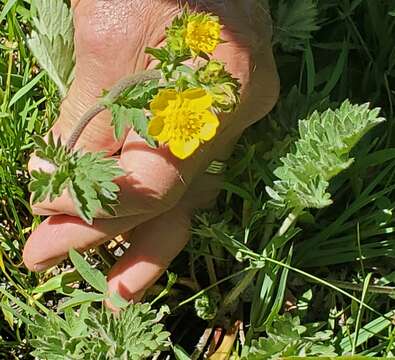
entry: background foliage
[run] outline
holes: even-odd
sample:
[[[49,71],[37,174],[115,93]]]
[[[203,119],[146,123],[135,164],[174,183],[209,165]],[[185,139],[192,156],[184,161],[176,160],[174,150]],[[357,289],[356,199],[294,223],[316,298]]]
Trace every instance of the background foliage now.
[[[214,209],[197,214],[194,220],[192,241],[172,265],[169,273],[147,294],[146,301],[153,305],[129,307],[124,316],[139,320],[117,321],[100,307],[107,295],[103,275],[126,245],[112,242],[110,246],[87,254],[88,263],[74,256],[72,261],[43,274],[32,274],[23,267],[21,255],[27,236],[41,220],[32,216],[29,205],[27,163],[35,134],[44,135],[56,117],[60,101],[57,86],[40,67],[27,46],[27,36],[35,29],[29,0],[0,0],[0,291],[1,295],[0,358],[29,358],[32,351],[40,358],[56,359],[55,354],[61,348],[74,359],[81,354],[103,354],[102,358],[120,358],[137,352],[149,356],[162,351],[160,356],[181,359],[197,358],[210,347],[213,359],[239,358],[250,359],[278,358],[282,356],[359,354],[369,356],[393,356],[395,335],[393,321],[395,287],[394,194],[395,156],[394,139],[395,63],[395,0],[345,0],[271,0],[271,8],[275,23],[273,43],[282,85],[281,100],[268,118],[249,129],[239,143],[230,164],[223,190]],[[346,98],[353,104],[371,103],[371,107],[379,107],[386,121],[373,129],[347,154],[356,160],[327,184],[333,205],[295,213],[272,208],[266,187],[274,187],[286,154],[295,151],[294,144],[298,137],[298,119],[310,119],[313,112],[339,108]],[[55,57],[52,65],[54,69],[64,69],[56,84],[66,87],[72,77],[72,69]],[[49,37],[40,46],[46,50],[51,41],[64,51],[72,53],[66,28],[63,39]],[[135,339],[144,346],[137,350],[129,346],[126,339]],[[44,343],[53,346],[46,355],[35,350]],[[351,120],[350,132],[358,126],[358,112]],[[63,342],[57,342],[53,335],[61,330],[64,334]],[[171,334],[170,341],[159,323],[160,319]],[[318,152],[325,155],[327,148],[321,147]],[[134,323],[134,327],[128,329],[125,323]],[[214,328],[215,336],[209,337]]]

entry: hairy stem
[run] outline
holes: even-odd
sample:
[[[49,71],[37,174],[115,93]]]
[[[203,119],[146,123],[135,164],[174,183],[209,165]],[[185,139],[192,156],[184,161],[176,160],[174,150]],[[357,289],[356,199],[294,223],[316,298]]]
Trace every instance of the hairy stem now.
[[[74,148],[79,138],[84,130],[93,118],[100,113],[106,109],[105,104],[113,102],[128,88],[148,81],[161,79],[161,72],[158,70],[147,70],[123,78],[118,82],[112,88],[105,96],[89,109],[87,111],[83,116],[72,132],[67,142],[67,147],[70,149]]]

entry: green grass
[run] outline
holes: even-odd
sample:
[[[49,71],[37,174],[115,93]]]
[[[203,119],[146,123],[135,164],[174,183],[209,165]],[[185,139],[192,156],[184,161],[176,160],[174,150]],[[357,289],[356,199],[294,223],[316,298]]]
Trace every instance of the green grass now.
[[[178,280],[164,276],[148,294],[146,300],[155,302],[155,307],[166,304],[172,313],[164,320],[179,359],[197,358],[204,351],[197,345],[215,324],[228,330],[237,319],[243,322],[245,328],[229,347],[235,359],[242,354],[249,359],[259,359],[323,354],[328,357],[356,354],[361,356],[392,357],[395,351],[394,311],[395,307],[395,220],[395,142],[394,125],[395,81],[395,1],[363,0],[273,1],[272,9],[275,20],[275,51],[282,87],[279,103],[267,119],[250,128],[240,141],[232,158],[223,190],[214,209],[198,213],[194,219],[191,242],[171,266],[170,271],[178,275]],[[32,30],[29,1],[0,0],[0,287],[0,359],[28,358],[33,346],[29,340],[35,337],[22,318],[30,319],[29,309],[35,309],[41,313],[56,309],[58,300],[69,297],[63,293],[65,285],[79,280],[78,273],[63,275],[47,283],[54,273],[32,274],[23,267],[21,253],[27,237],[41,219],[32,217],[29,204],[27,162],[33,146],[32,134],[44,134],[56,118],[60,100],[56,87],[40,69],[26,44],[26,37]],[[265,189],[275,181],[274,171],[280,164],[278,159],[288,152],[297,136],[297,120],[305,118],[314,111],[338,107],[346,97],[353,103],[369,103],[380,108],[387,121],[370,132],[353,150],[354,164],[331,181],[329,190],[335,203],[323,209],[306,211],[294,222],[285,223],[283,236],[275,236],[284,220],[277,218],[267,205],[269,199]],[[91,263],[104,272],[115,257],[103,248],[99,254],[89,253]],[[86,283],[81,282],[81,289],[90,290]]]

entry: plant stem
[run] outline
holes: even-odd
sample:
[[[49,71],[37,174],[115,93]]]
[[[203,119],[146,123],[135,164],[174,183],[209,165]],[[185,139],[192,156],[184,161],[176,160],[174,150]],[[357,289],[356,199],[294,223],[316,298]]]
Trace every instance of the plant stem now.
[[[288,216],[284,221],[277,233],[276,236],[276,237],[283,236],[295,222],[297,219],[300,213],[300,211],[296,210],[292,212],[288,215]]]
[[[324,280],[327,282],[342,289],[360,292],[364,291],[363,290],[363,285],[359,284],[356,284],[344,281],[332,280]],[[368,289],[369,293],[378,294],[383,294],[395,296],[395,287],[386,286],[370,285],[369,284]],[[317,282],[307,279],[307,283],[308,282],[316,284]]]
[[[185,300],[181,302],[173,309],[171,310],[173,311],[193,301],[210,290],[223,283],[241,275],[242,274],[251,270],[251,266],[243,269],[220,280],[216,283],[209,286],[202,290]]]
[[[226,309],[236,301],[239,297],[249,285],[250,285],[254,278],[256,274],[260,269],[254,269],[250,271],[249,271],[232,290],[228,293],[223,302],[222,309]]]
[[[249,286],[253,280],[255,276],[262,268],[254,268],[246,274],[234,288],[228,293],[223,302],[222,309],[226,310],[226,308],[232,304],[245,290]],[[283,222],[280,228],[276,233],[275,237],[283,236],[296,221],[301,211],[296,211],[290,213],[286,219]],[[261,249],[262,251],[265,249]]]
[[[100,113],[106,109],[106,104],[114,102],[127,88],[152,80],[157,80],[161,79],[161,72],[158,70],[147,70],[123,78],[117,83],[112,88],[105,96],[89,109],[87,111],[83,116],[72,132],[72,133],[67,142],[67,147],[70,149],[74,148],[79,138],[84,130],[93,118]]]

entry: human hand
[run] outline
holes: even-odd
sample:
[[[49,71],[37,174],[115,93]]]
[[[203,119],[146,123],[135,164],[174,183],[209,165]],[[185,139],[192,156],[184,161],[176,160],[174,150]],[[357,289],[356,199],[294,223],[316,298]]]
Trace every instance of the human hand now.
[[[77,147],[90,151],[107,151],[109,157],[121,149],[119,164],[127,174],[116,181],[122,188],[119,196],[120,204],[116,209],[117,217],[111,218],[99,214],[93,225],[89,226],[77,217],[72,201],[66,193],[52,203],[46,201],[32,207],[35,214],[50,215],[31,235],[24,249],[24,260],[27,267],[34,271],[42,271],[66,258],[70,247],[82,251],[100,244],[122,233],[130,233],[131,246],[110,272],[108,276],[110,291],[117,291],[127,299],[139,300],[146,289],[158,278],[188,241],[190,216],[193,209],[206,206],[215,198],[220,186],[220,177],[203,173],[212,159],[223,160],[228,157],[234,144],[245,128],[265,115],[273,107],[278,95],[278,82],[270,45],[270,31],[267,15],[254,8],[255,1],[235,0],[231,2],[219,1],[197,1],[199,8],[210,11],[220,16],[224,26],[222,37],[226,42],[218,47],[214,57],[223,61],[232,75],[240,80],[242,87],[241,103],[236,112],[221,116],[221,127],[214,140],[205,144],[191,157],[182,161],[177,159],[163,146],[158,149],[151,149],[132,129],[122,141],[114,141],[110,113],[104,112],[96,117],[79,139]],[[178,0],[143,1],[125,0],[81,0],[74,3],[76,59],[76,76],[68,95],[62,105],[60,117],[52,129],[55,136],[66,140],[84,112],[93,104],[104,89],[108,89],[123,76],[155,66],[144,52],[145,46],[156,47],[163,41],[165,28],[180,11]],[[33,156],[29,166],[30,170],[39,168],[50,170],[49,164]]]

